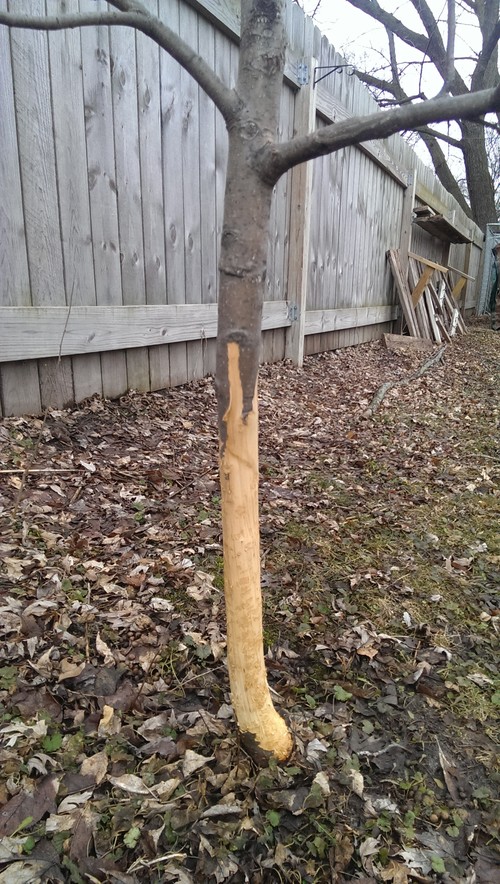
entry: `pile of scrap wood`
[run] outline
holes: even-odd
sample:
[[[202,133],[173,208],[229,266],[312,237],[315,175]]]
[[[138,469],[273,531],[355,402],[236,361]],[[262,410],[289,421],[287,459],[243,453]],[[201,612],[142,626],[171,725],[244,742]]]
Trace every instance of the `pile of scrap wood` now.
[[[398,250],[390,249],[387,254],[398,293],[408,333],[414,337],[430,340],[440,343],[449,342],[456,333],[465,333],[466,327],[458,307],[456,297],[468,277],[459,271],[454,271],[460,275],[459,281],[454,287],[450,281],[448,268],[410,252],[408,262],[408,279],[403,271]]]

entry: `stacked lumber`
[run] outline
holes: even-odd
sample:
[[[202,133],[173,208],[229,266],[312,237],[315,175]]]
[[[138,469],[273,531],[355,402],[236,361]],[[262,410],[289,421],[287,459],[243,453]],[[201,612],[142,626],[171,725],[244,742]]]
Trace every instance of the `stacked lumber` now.
[[[449,268],[409,251],[407,278],[403,271],[398,250],[390,249],[387,254],[398,294],[408,332],[411,336],[441,343],[450,341],[454,335],[464,333],[466,328],[455,297],[457,286],[453,287],[449,277]]]

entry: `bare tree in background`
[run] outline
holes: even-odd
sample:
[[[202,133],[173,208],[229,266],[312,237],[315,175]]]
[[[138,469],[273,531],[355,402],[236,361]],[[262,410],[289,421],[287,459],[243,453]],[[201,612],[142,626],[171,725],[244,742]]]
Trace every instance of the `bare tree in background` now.
[[[260,576],[258,482],[258,425],[257,384],[260,350],[262,311],[273,188],[285,171],[303,162],[367,140],[384,138],[396,132],[450,119],[473,120],[492,110],[500,111],[500,88],[438,99],[339,122],[282,143],[277,140],[285,58],[285,0],[241,0],[241,32],[238,80],[234,90],[221,80],[207,62],[162,21],[151,14],[137,0],[110,0],[107,10],[86,14],[66,11],[54,17],[19,15],[19,0],[12,0],[10,12],[0,11],[0,25],[44,30],[104,25],[132,27],[146,34],[181,64],[214,102],[227,125],[229,145],[219,275],[216,385],[217,389],[228,659],[232,700],[240,732],[253,755],[258,758],[271,754],[284,761],[292,750],[292,739],[287,726],[273,705],[267,682],[263,648],[262,607]],[[71,10],[72,2],[61,0],[61,6]]]
[[[445,14],[447,41],[441,35],[442,19],[435,14],[426,0],[410,0],[422,24],[421,32],[411,29],[399,18],[379,5],[378,0],[346,0],[353,6],[365,13],[385,27],[388,39],[387,61],[370,73],[356,68],[357,77],[370,87],[381,104],[404,106],[427,98],[420,87],[414,95],[405,90],[406,74],[409,68],[420,70],[420,83],[422,66],[430,62],[441,79],[442,85],[439,94],[459,96],[485,88],[498,86],[500,79],[498,67],[498,42],[500,37],[499,0],[465,0],[457,6],[459,11],[468,16],[468,24],[472,24],[480,37],[481,47],[477,54],[470,53],[473,68],[467,82],[459,71],[460,63],[455,58],[455,48],[458,25],[455,0],[450,0],[438,9]],[[494,128],[488,136],[486,126],[479,121],[462,120],[458,122],[459,132],[456,138],[426,126],[419,129],[419,133],[430,155],[437,176],[443,185],[482,229],[498,219],[498,203],[495,198],[495,181],[489,160],[500,154],[500,129]],[[443,144],[459,150],[463,157],[468,203],[449,165]],[[417,52],[415,63],[398,63],[396,38]]]

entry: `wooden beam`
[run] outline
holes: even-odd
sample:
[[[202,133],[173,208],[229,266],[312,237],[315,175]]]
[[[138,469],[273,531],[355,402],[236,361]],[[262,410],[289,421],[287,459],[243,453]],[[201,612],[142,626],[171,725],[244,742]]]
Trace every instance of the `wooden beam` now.
[[[427,266],[440,271],[444,273],[448,273],[448,267],[439,264],[431,261],[424,257],[416,254],[412,252],[409,252],[409,257],[413,258],[417,261]]]
[[[0,307],[0,362],[10,362],[22,359],[40,359],[58,356],[103,352],[213,338],[217,332],[217,304],[182,304],[168,305],[62,307]],[[290,326],[287,301],[266,301],[263,308],[262,331]]]
[[[469,275],[463,271],[456,268],[450,265],[448,265],[448,270],[458,274],[465,280],[470,280],[474,281],[475,277]]]
[[[390,305],[382,306],[342,308],[335,309],[317,310],[307,311],[305,321],[305,334],[310,335],[350,328],[354,328],[391,321],[397,316],[397,307]]]
[[[439,198],[434,192],[424,185],[422,181],[417,181],[416,186],[416,197],[431,208],[438,214],[442,214],[456,229],[460,233],[468,238],[473,239],[476,226],[471,220],[467,226],[456,220],[456,210],[450,210],[449,205]],[[466,217],[464,213],[460,210],[462,217]]]
[[[415,308],[434,271],[434,267],[426,266],[419,279],[412,291],[411,294],[413,305]]]

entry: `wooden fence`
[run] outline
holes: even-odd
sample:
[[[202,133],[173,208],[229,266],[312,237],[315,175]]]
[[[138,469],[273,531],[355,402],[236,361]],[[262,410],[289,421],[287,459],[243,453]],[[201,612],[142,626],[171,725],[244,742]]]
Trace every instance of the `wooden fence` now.
[[[155,390],[214,372],[218,251],[221,232],[227,144],[224,120],[188,74],[145,36],[126,28],[93,28],[49,33],[0,29],[0,405],[2,414],[31,413],[81,400],[95,393],[115,398],[129,389]],[[278,182],[273,203],[263,335],[263,360],[300,359],[306,354],[373,339],[389,329],[397,311],[386,255],[387,248],[417,248],[429,257],[442,257],[436,239],[412,226],[412,205],[420,200],[450,218],[468,234],[469,245],[454,247],[452,265],[476,277],[483,237],[403,140],[399,136],[349,149],[296,168]],[[315,68],[343,64],[343,60],[295,3],[287,7],[289,41],[279,134],[282,139],[349,116],[377,110],[367,90],[345,68],[314,85]],[[146,6],[160,15],[232,85],[237,73],[239,20],[237,0],[146,0]],[[107,4],[93,0],[15,0],[16,10],[36,14],[94,10]],[[475,285],[468,283],[466,306],[474,306]],[[0,0],[0,9],[14,6],[13,0]]]

